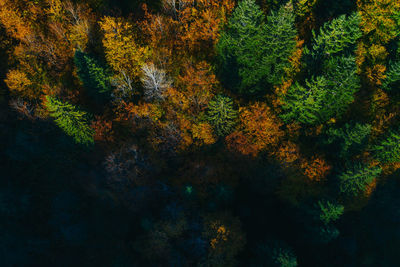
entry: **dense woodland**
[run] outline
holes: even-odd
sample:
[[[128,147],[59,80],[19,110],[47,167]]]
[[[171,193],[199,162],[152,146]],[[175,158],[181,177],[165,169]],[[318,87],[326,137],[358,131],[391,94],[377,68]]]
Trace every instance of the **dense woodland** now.
[[[0,266],[309,266],[400,266],[400,34],[400,1],[395,0],[93,0],[0,0]]]

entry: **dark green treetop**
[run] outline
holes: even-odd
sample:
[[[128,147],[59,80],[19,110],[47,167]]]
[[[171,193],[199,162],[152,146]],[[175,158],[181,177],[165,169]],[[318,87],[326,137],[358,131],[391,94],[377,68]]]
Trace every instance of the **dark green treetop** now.
[[[372,148],[375,158],[377,158],[380,162],[385,163],[393,163],[400,160],[400,135],[396,132],[392,130],[390,130],[388,134],[376,145]]]
[[[81,51],[77,50],[75,53],[74,61],[77,68],[77,73],[79,78],[83,84],[86,88],[93,89],[97,92],[102,93],[109,92],[111,89],[110,80],[110,76],[107,72],[105,68],[102,66],[98,60],[86,54]]]
[[[326,132],[327,138],[323,141],[328,144],[335,144],[339,151],[339,156],[346,158],[359,151],[366,143],[369,135],[371,131],[371,125],[367,124],[362,124],[358,123],[352,124],[346,123],[343,127],[337,128],[329,128]]]
[[[389,91],[391,90],[400,89],[400,61],[395,62],[390,64],[388,70],[385,74],[386,74],[386,78],[384,79],[382,84],[382,88]]]
[[[337,220],[343,214],[344,210],[344,206],[330,201],[318,201],[317,206],[317,207],[319,211],[319,219],[325,224],[329,224],[329,223]]]
[[[268,16],[266,24],[263,13],[254,0],[242,0],[235,9],[228,23],[226,31],[222,33],[219,41],[216,47],[218,57],[221,80],[226,84],[228,88],[235,90],[242,94],[252,94],[261,92],[270,86],[280,84],[287,68],[290,64],[289,59],[296,47],[296,29],[294,23],[295,19],[292,6],[288,5],[282,7],[276,12],[274,11]]]
[[[346,195],[351,196],[357,196],[365,191],[367,185],[371,183],[377,176],[379,176],[382,170],[380,167],[371,167],[364,164],[359,163],[355,163],[355,164],[342,173],[338,176],[340,185],[340,192]]]

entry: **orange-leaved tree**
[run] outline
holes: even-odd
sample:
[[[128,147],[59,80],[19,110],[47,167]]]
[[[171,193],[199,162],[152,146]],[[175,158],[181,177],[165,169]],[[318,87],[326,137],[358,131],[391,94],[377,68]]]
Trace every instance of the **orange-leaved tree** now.
[[[241,107],[239,110],[239,125],[238,130],[234,132],[226,138],[227,144],[229,148],[234,149],[245,155],[250,155],[256,156],[260,151],[269,147],[273,147],[277,145],[284,133],[280,128],[282,126],[282,122],[274,115],[269,107],[264,103],[257,102],[247,107]]]

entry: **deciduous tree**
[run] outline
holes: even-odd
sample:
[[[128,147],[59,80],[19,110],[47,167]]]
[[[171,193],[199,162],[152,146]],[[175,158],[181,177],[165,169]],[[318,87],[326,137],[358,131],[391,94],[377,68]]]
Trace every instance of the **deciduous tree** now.
[[[254,156],[258,154],[258,152],[270,146],[276,145],[284,134],[280,127],[283,124],[273,114],[269,107],[263,103],[256,102],[248,107],[241,107],[239,110],[239,130],[226,137],[226,139],[229,147],[238,151],[243,154],[248,155],[250,154]]]
[[[121,18],[117,18],[106,16],[100,22],[100,26],[104,34],[103,43],[106,59],[111,68],[117,73],[124,71],[131,79],[140,77],[142,72],[142,67],[150,52],[149,48],[139,45],[137,41],[137,36],[133,28],[132,24]]]
[[[156,101],[164,99],[164,92],[172,85],[172,81],[169,78],[164,70],[158,68],[152,63],[148,63],[142,66],[143,75],[141,79],[144,87],[144,96],[145,100],[150,101]]]

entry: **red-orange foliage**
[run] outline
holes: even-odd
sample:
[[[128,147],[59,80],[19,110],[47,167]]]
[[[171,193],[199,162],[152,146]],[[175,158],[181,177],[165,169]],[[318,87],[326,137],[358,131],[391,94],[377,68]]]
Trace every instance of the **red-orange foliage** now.
[[[215,76],[211,70],[211,66],[203,61],[197,64],[186,63],[184,67],[184,73],[178,77],[177,81],[177,85],[180,89],[179,91],[183,94],[183,98],[187,99],[189,111],[192,114],[196,116],[200,112],[204,111],[210,101],[214,95],[215,89],[219,84]]]
[[[240,123],[238,131],[231,134],[226,139],[228,147],[236,150],[243,154],[256,156],[258,152],[268,147],[276,146],[284,133],[280,128],[282,124],[277,117],[273,114],[268,106],[264,103],[257,102],[247,107],[242,107],[239,111],[239,117]]]
[[[328,165],[325,160],[320,157],[312,157],[311,160],[302,160],[301,167],[305,176],[309,178],[312,181],[321,181],[329,172],[331,168],[332,167]]]
[[[157,15],[149,13],[146,5],[142,6],[145,12],[145,19],[142,24],[142,28],[152,46],[163,51],[168,55],[175,54],[184,54],[188,52],[193,54],[206,51],[203,56],[208,55],[212,49],[219,35],[219,31],[226,21],[234,6],[234,1],[230,0],[200,0],[196,1],[188,0],[181,0],[179,6],[168,3],[174,1],[164,1],[164,15],[157,14]]]
[[[112,121],[106,120],[100,116],[96,116],[96,118],[92,123],[92,127],[95,131],[94,135],[94,139],[96,142],[99,141],[105,141],[110,142],[114,141],[114,139],[112,127]]]

